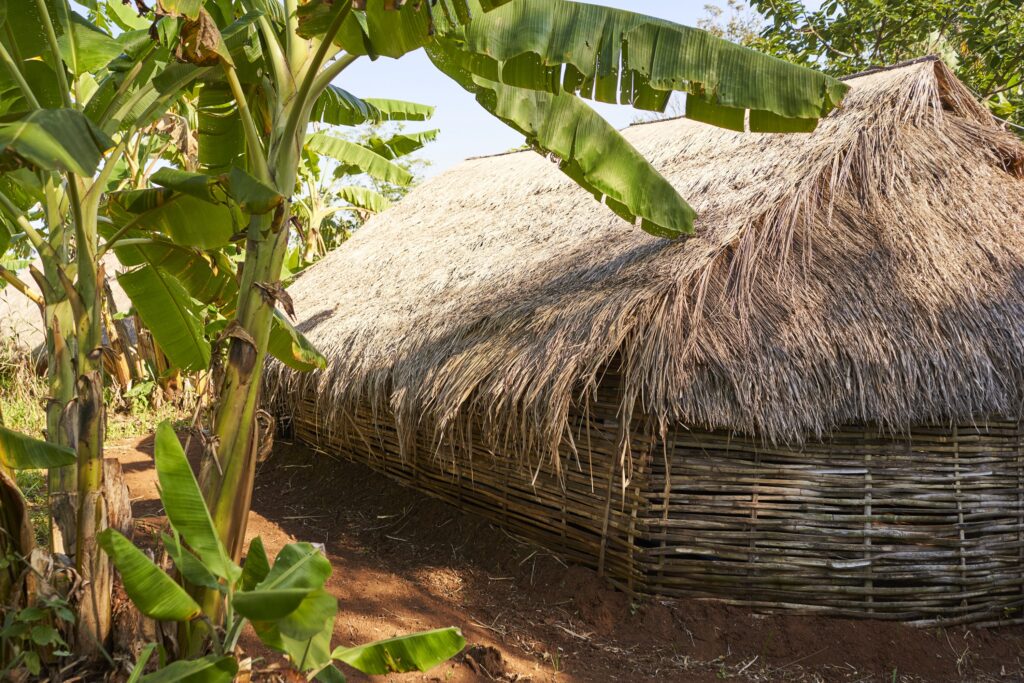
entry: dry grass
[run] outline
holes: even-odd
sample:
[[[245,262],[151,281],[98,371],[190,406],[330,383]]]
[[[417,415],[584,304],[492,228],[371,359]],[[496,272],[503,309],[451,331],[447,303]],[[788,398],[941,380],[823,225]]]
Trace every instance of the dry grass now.
[[[800,442],[847,423],[872,422],[885,432],[905,432],[913,423],[963,421],[984,414],[1017,414],[1024,397],[1024,303],[1020,289],[1024,242],[1024,146],[997,126],[940,62],[927,61],[855,78],[845,104],[809,135],[739,134],[680,119],[632,127],[625,134],[700,212],[696,236],[676,242],[653,238],[615,217],[538,155],[527,152],[469,161],[425,184],[300,278],[290,291],[302,320],[300,327],[330,359],[326,371],[301,376],[274,365],[268,391],[286,410],[303,385],[315,385],[328,431],[346,429],[345,413],[362,400],[394,411],[401,436],[407,443],[421,424],[436,424],[438,444],[476,420],[504,452],[558,465],[558,446],[567,438],[570,407],[588,405],[608,363],[620,358],[626,389],[618,408],[621,419],[643,415],[651,432],[679,422],[702,428],[724,427],[775,442]]]
[[[47,392],[45,381],[34,372],[31,361],[26,352],[10,339],[0,339],[0,405],[2,409],[3,424],[8,428],[38,436],[45,426],[45,414],[44,405]]]

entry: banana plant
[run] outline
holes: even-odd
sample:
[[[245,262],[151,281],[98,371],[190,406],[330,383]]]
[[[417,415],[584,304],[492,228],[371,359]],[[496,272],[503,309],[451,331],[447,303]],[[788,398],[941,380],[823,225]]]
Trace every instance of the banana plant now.
[[[88,657],[99,657],[110,628],[110,566],[97,544],[97,534],[105,527],[106,511],[102,482],[104,411],[103,391],[102,286],[100,208],[112,178],[139,132],[154,122],[204,70],[199,65],[179,64],[166,45],[151,40],[146,30],[129,30],[113,36],[72,11],[68,0],[26,0],[0,3],[0,106],[5,112],[0,128],[0,162],[7,171],[0,195],[6,225],[15,226],[17,238],[26,240],[43,263],[43,271],[32,273],[43,294],[40,302],[47,323],[52,397],[48,410],[47,436],[56,452],[62,444],[75,447],[77,462],[72,469],[51,468],[51,493],[73,493],[75,510],[66,537],[73,537],[76,569],[83,579],[76,638],[78,652]],[[32,220],[34,207],[40,207],[41,220]]]
[[[202,657],[178,660],[156,673],[140,677],[141,682],[189,680],[201,673],[203,681],[230,683],[239,668],[233,654],[243,629],[249,623],[265,645],[284,654],[298,671],[322,681],[345,681],[333,662],[342,661],[365,673],[376,674],[426,671],[461,651],[466,642],[456,628],[440,629],[354,647],[330,648],[338,601],[324,589],[332,567],[319,548],[306,542],[285,545],[271,564],[260,538],[253,539],[241,566],[232,559],[218,534],[186,456],[170,423],[164,422],[156,429],[154,458],[163,504],[171,528],[161,538],[177,572],[193,586],[201,586],[217,595],[219,603],[215,614],[204,612],[198,601],[118,531],[109,528],[100,535],[100,543],[121,574],[127,593],[143,613],[152,618],[181,624],[188,639],[188,629],[201,623],[203,632],[212,636],[213,653]],[[209,627],[219,614],[224,614],[222,625]]]
[[[301,193],[293,202],[298,219],[296,247],[291,250],[287,258],[287,269],[293,274],[308,266],[347,239],[350,227],[360,224],[370,215],[386,210],[392,203],[385,193],[402,196],[415,178],[403,158],[418,151],[437,138],[438,129],[412,133],[396,132],[386,137],[378,134],[379,128],[372,128],[363,139],[352,141],[323,130],[307,136],[299,166],[299,184]],[[339,214],[349,214],[349,218],[339,218]]]

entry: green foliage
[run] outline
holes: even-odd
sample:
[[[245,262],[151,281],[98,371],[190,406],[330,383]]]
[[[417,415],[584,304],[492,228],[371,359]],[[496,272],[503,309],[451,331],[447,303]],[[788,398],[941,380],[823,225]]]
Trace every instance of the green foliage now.
[[[820,67],[835,75],[845,75],[878,66],[884,66],[928,54],[938,54],[956,74],[984,100],[993,113],[1019,126],[1024,124],[1024,15],[1019,0],[907,0],[900,2],[880,2],[876,0],[825,0],[816,11],[808,11],[800,0],[752,0],[751,5],[765,16],[770,22],[754,45],[798,63]]]
[[[4,160],[7,165],[26,162],[47,170],[66,171],[89,177],[96,169],[104,153],[114,145],[113,141],[79,112],[68,109],[43,109],[24,115],[14,122],[0,124],[0,147],[5,149]]]
[[[170,360],[178,367],[187,370],[200,370],[208,367],[211,356],[211,347],[204,334],[204,308],[196,303],[184,286],[175,278],[159,268],[147,265],[118,275],[118,282],[132,301],[136,310]]]
[[[238,664],[233,656],[227,656],[210,655],[194,660],[179,660],[154,673],[142,677],[139,683],[231,683],[238,671]]]
[[[30,437],[0,425],[0,464],[10,469],[44,469],[67,466],[76,463],[75,453],[72,449]]]
[[[230,560],[217,534],[193,473],[170,423],[162,423],[157,430],[154,455],[163,504],[174,535],[163,539],[180,573],[196,585],[209,586],[221,595],[229,617],[222,638],[215,638],[215,654],[195,660],[181,660],[158,672],[142,678],[142,682],[183,680],[230,681],[238,666],[231,654],[244,625],[249,622],[266,645],[284,653],[300,671],[316,673],[332,665],[332,659],[340,659],[365,672],[426,670],[459,652],[466,643],[454,628],[389,640],[356,648],[339,648],[334,655],[328,650],[338,603],[324,588],[333,568],[318,548],[306,543],[287,544],[270,565],[259,539],[254,540],[242,568]],[[200,606],[181,587],[115,529],[103,531],[99,541],[123,577],[126,592],[143,614],[157,619],[191,623],[201,616]]]
[[[824,76],[741,47],[700,30],[622,10],[571,2],[551,3],[547,0],[519,0],[482,16],[444,37],[465,56],[459,62],[469,73],[517,87],[572,93],[604,102],[628,104],[645,109],[663,110],[671,91],[684,91],[709,105],[766,112],[785,118],[818,118],[836,105],[846,87]],[[762,87],[766,83],[786,83],[786,88]]]
[[[406,132],[402,123],[392,120],[365,124],[357,133],[347,133],[342,145],[334,145],[335,136],[329,140],[316,136],[309,136],[299,168],[299,197],[294,209],[300,222],[298,233],[286,259],[286,278],[291,277],[341,244],[372,215],[384,211],[407,194],[416,183],[421,168],[428,163],[415,154],[436,139],[439,131]],[[372,100],[388,112],[418,112],[428,117],[434,109],[395,100]],[[387,172],[366,173],[363,166],[379,165]],[[300,364],[288,364],[295,369],[312,369],[299,357]],[[280,335],[271,339],[272,346],[285,343],[284,337]],[[273,351],[276,357],[281,358],[283,354]]]
[[[465,645],[465,641],[461,634],[453,629],[439,629],[408,637],[391,639],[368,645],[337,649],[332,653],[332,657],[348,664],[365,673],[379,675],[427,670],[441,663],[445,658],[438,658],[441,653],[453,650],[460,651]]]
[[[273,356],[290,367],[301,372],[306,372],[316,369],[324,369],[327,363],[326,359],[280,312],[275,310],[268,350]]]
[[[602,6],[544,0],[492,3],[467,0],[464,14],[443,2],[432,14],[409,2],[390,12],[384,2],[370,2],[359,12],[346,4],[315,0],[299,7],[299,34],[320,37],[341,23],[334,40],[350,54],[397,57],[424,46],[437,66],[474,94],[486,109],[525,134],[537,151],[558,155],[564,171],[627,219],[641,218],[641,226],[659,236],[677,236],[692,231],[693,212],[683,199],[614,131],[600,126],[592,113],[574,103],[576,96],[663,112],[673,91],[688,92],[687,116],[716,125],[741,129],[748,110],[753,130],[787,132],[808,130],[840,100],[847,88],[834,79],[740,47],[700,30]],[[652,197],[639,190],[652,184],[657,188]]]
[[[36,545],[43,548],[49,543],[50,529],[47,472],[43,470],[20,470],[15,472],[15,484],[20,490],[28,507],[30,521],[33,529]]]
[[[99,535],[100,545],[117,567],[123,578],[126,592],[142,613],[156,619],[174,621],[187,621],[200,615],[200,608],[189,595],[129,540],[115,529],[107,529]]]
[[[434,107],[400,100],[360,98],[337,86],[329,85],[314,102],[310,121],[337,125],[352,126],[367,123],[382,123],[388,121],[425,121],[433,115]]]
[[[42,407],[47,393],[45,382],[34,371],[31,355],[18,347],[13,340],[0,340],[0,401],[3,424],[9,428],[25,434],[41,434],[45,424],[45,413]]]
[[[68,602],[60,598],[53,597],[40,600],[34,605],[18,609],[4,609],[0,628],[0,651],[7,652],[12,655],[6,666],[0,669],[0,680],[25,680],[14,673],[20,670],[34,678],[39,677],[43,669],[44,658],[65,657],[70,655],[67,644],[55,626],[62,623],[70,625],[74,623],[75,617]],[[1,569],[9,559],[0,557]]]
[[[331,158],[339,163],[342,174],[365,173],[371,177],[385,182],[407,186],[413,179],[412,175],[405,169],[367,147],[324,132],[319,132],[309,136],[306,140],[306,148],[317,154]]]
[[[434,34],[437,22],[443,21],[450,25],[461,25],[471,20],[475,12],[487,12],[512,0],[434,0],[426,11],[416,3],[398,3],[382,0],[371,0],[365,4],[365,9],[356,10],[343,14],[355,3],[330,0],[312,0],[299,6],[299,36],[308,37],[324,35],[339,14],[345,17],[335,41],[349,53],[357,55],[399,57],[426,45]]]
[[[524,90],[473,77],[478,102],[503,121],[524,134],[528,142],[559,156],[561,170],[626,220],[632,222],[641,216],[643,229],[653,235],[670,238],[691,232],[695,213],[670,184],[646,159],[628,144],[608,122],[577,98],[564,93],[555,95],[537,90]],[[622,183],[622,178],[630,178],[630,183]]]
[[[160,490],[174,493],[162,499],[167,516],[172,528],[183,537],[201,561],[213,574],[230,582],[236,581],[241,571],[234,565],[216,532],[197,482],[172,426],[164,421],[157,428],[155,438],[155,461]]]

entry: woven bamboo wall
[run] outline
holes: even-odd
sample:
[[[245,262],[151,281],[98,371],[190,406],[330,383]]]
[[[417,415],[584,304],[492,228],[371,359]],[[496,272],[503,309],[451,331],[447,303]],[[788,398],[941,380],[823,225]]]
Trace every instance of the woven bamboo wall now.
[[[799,451],[771,448],[724,433],[678,432],[672,436],[667,458],[653,458],[642,492],[646,511],[638,525],[638,536],[650,542],[638,553],[647,588],[662,595],[711,595],[768,608],[787,608],[831,614],[938,623],[1019,621],[1024,600],[1024,463],[1021,452],[1021,433],[1016,423],[997,423],[914,429],[907,438],[895,440],[862,430],[840,430],[826,443],[806,443]]]
[[[637,436],[632,441],[635,469],[624,494],[618,456],[620,435],[612,404],[600,404],[576,420],[576,430],[590,451],[563,457],[561,481],[547,466],[535,472],[523,468],[512,458],[497,455],[475,442],[470,449],[452,441],[438,453],[431,429],[419,431],[412,454],[403,459],[394,420],[363,406],[345,415],[344,424],[330,424],[318,410],[314,396],[306,394],[295,405],[293,424],[296,437],[314,448],[364,464],[381,473],[460,508],[482,516],[577,563],[598,569],[613,583],[624,590],[643,590],[636,535],[639,510],[649,504],[641,497],[651,443]]]
[[[385,416],[360,408],[342,426],[325,424],[311,395],[296,405],[294,425],[298,437],[316,448],[352,459],[459,507],[481,515],[576,562],[599,569],[621,589],[656,595],[713,597],[755,607],[941,624],[1024,622],[1024,462],[1019,425],[1007,422],[918,429],[899,440],[861,429],[840,430],[826,442],[808,443],[796,450],[766,447],[758,441],[727,434],[678,429],[662,444],[634,434],[631,441],[635,470],[623,494],[614,401],[599,402],[576,420],[581,444],[589,437],[590,451],[563,455],[564,485],[545,468],[539,475],[521,469],[512,458],[497,456],[476,442],[470,447],[453,444],[438,454],[428,429],[419,434],[412,455],[403,461],[394,424]]]

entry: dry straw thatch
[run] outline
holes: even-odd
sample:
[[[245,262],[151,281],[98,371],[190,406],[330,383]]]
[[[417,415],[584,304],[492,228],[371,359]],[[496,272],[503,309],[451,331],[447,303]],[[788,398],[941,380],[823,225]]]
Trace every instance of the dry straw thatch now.
[[[304,331],[329,359],[327,370],[307,376],[272,367],[267,391],[279,410],[292,412],[297,437],[323,450],[344,454],[593,567],[627,590],[661,595],[710,596],[758,607],[947,624],[1024,622],[1024,434],[1020,422],[1024,380],[1024,144],[1000,128],[940,62],[928,60],[855,78],[844,105],[809,135],[742,134],[677,120],[632,127],[625,134],[700,212],[696,237],[677,241],[657,240],[625,224],[532,151],[472,160],[425,184],[300,278],[290,290]]]
[[[618,357],[624,379],[620,416],[642,416],[656,434],[674,423],[754,434],[771,443],[798,443],[849,423],[870,423],[887,432],[905,433],[914,423],[968,421],[982,414],[1017,415],[1024,396],[1024,301],[1020,284],[1024,259],[1024,145],[1001,129],[941,63],[928,60],[855,78],[844,105],[809,135],[748,134],[725,131],[683,119],[634,126],[624,133],[699,211],[696,237],[675,241],[652,238],[620,220],[560,173],[553,164],[529,151],[468,161],[421,186],[399,205],[373,221],[289,288],[305,332],[330,360],[328,370],[306,376],[272,369],[273,394],[283,398],[314,386],[319,407],[342,429],[344,411],[363,401],[392,411],[406,436],[426,419],[443,434],[470,417],[480,421],[494,440],[523,455],[554,455],[566,434],[569,411],[593,398],[604,368]]]

